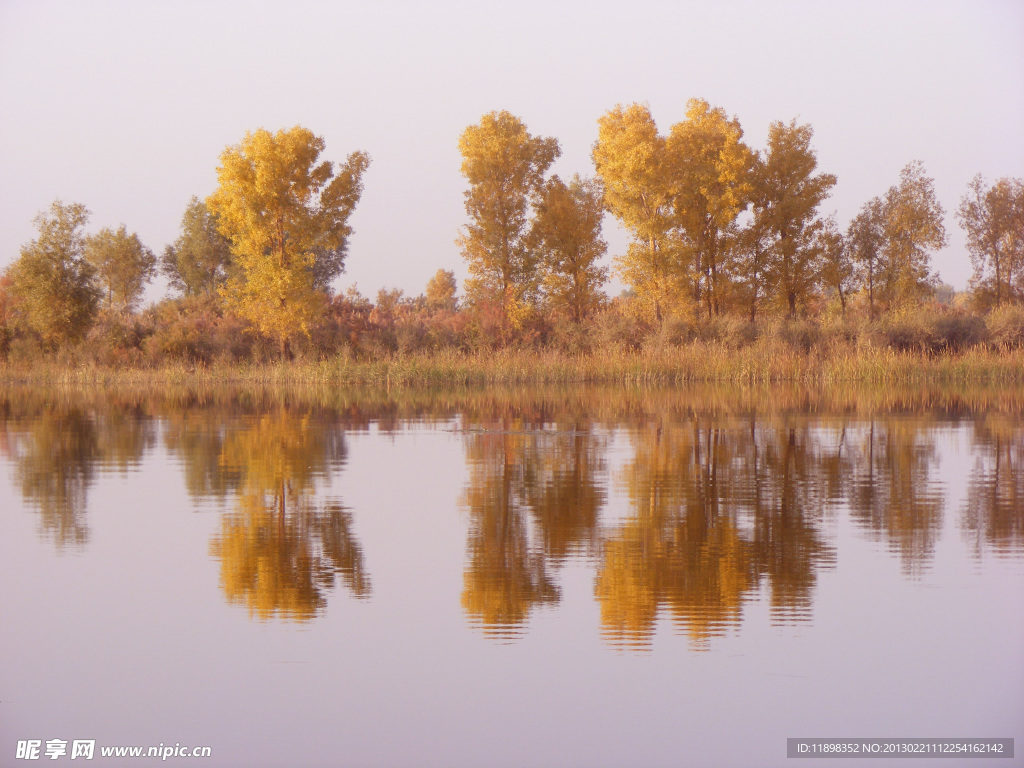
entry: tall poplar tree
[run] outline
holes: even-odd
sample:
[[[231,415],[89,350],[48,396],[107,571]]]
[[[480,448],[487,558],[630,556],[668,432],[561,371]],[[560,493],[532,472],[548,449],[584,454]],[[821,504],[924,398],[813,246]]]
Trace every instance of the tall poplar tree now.
[[[632,289],[650,319],[660,323],[666,314],[674,314],[684,289],[684,280],[678,267],[678,248],[673,236],[674,226],[672,200],[674,169],[664,136],[660,135],[648,106],[633,104],[625,107],[618,105],[598,120],[598,139],[593,148],[592,157],[604,190],[604,205],[630,233],[631,239],[626,254],[617,258],[617,271]]]
[[[695,309],[699,315],[700,303],[704,303],[709,317],[720,314],[725,304],[728,284],[727,263],[729,257],[728,246],[734,241],[732,230],[739,213],[747,207],[752,190],[749,176],[754,156],[742,140],[743,132],[737,119],[728,117],[724,111],[701,99],[691,99],[687,106],[686,119],[672,127],[666,146],[675,163],[671,192],[674,215],[685,244],[687,271],[691,277]]]
[[[465,207],[470,220],[456,241],[468,265],[471,277],[466,283],[467,298],[473,302],[492,301],[500,308],[504,326],[518,327],[524,315],[535,300],[538,285],[537,256],[529,237],[531,207],[537,200],[545,180],[545,174],[560,153],[557,139],[531,136],[522,120],[506,111],[484,114],[479,124],[467,127],[459,139],[459,149],[463,159],[460,171],[470,184],[465,193]]]

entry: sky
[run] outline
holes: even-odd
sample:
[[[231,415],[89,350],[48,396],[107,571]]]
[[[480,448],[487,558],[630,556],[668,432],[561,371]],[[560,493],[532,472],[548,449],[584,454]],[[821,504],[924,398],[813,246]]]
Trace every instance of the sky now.
[[[813,127],[819,168],[839,177],[831,198],[820,208],[844,228],[865,202],[897,183],[902,166],[922,160],[946,213],[949,245],[932,258],[942,280],[965,288],[972,269],[954,213],[971,178],[1024,177],[1024,1],[952,2],[605,2],[594,0],[531,2],[144,2],[0,0],[0,270],[36,235],[32,219],[55,200],[81,202],[93,212],[88,231],[124,224],[157,254],[176,238],[189,197],[213,192],[219,155],[254,130],[305,126],[327,142],[322,158],[341,161],[357,149],[372,155],[362,198],[350,222],[355,231],[338,291],[355,285],[370,298],[385,286],[418,295],[438,268],[454,270],[460,284],[468,272],[454,241],[466,219],[457,142],[461,132],[491,110],[507,110],[522,119],[532,134],[558,138],[563,154],[552,170],[562,176],[594,174],[590,156],[599,117],[618,104],[648,103],[662,133],[684,118],[688,98],[703,98],[739,119],[750,147],[763,150],[771,121],[796,119]],[[609,263],[626,248],[627,236],[610,216],[605,221]],[[157,281],[146,295],[151,301],[166,296],[166,285]]]

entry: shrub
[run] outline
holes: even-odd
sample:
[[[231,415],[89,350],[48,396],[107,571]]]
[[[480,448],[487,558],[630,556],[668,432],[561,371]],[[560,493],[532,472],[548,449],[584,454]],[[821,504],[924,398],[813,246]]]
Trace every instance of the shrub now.
[[[780,338],[792,348],[807,353],[817,344],[820,337],[819,327],[811,321],[803,318],[787,318],[780,324],[778,332]]]
[[[985,322],[991,343],[1002,347],[1011,348],[1024,347],[1024,306],[1017,304],[1012,305],[1004,305],[992,311],[987,317]]]
[[[884,316],[872,329],[872,335],[880,344],[901,351],[915,350],[920,351],[931,349],[933,344],[932,330],[919,313],[910,311],[902,311]]]
[[[958,309],[946,309],[936,304],[926,307],[907,309],[885,317],[873,328],[873,335],[880,339],[884,345],[903,351],[915,350],[925,352],[960,351],[987,341],[989,332],[981,318],[971,313]]]
[[[931,351],[938,351],[944,349],[954,351],[961,351],[987,341],[989,333],[984,320],[976,315],[957,311],[933,315],[930,320],[931,330]]]
[[[143,346],[150,361],[156,363],[168,360],[205,363],[217,361],[238,361],[256,356],[260,348],[253,331],[246,322],[232,315],[225,314],[213,296],[198,296],[164,300],[143,313],[143,322],[150,325],[151,331]]]
[[[595,347],[601,350],[636,350],[640,349],[649,330],[647,326],[632,314],[620,313],[616,308],[612,308],[599,314],[593,321],[593,333]]]
[[[83,348],[94,361],[101,364],[114,366],[139,364],[143,359],[142,345],[147,334],[147,330],[136,316],[115,311],[103,310],[86,336]]]
[[[739,349],[753,344],[758,338],[758,326],[744,317],[728,316],[718,318],[702,327],[698,334],[698,338],[717,341],[731,349]]]

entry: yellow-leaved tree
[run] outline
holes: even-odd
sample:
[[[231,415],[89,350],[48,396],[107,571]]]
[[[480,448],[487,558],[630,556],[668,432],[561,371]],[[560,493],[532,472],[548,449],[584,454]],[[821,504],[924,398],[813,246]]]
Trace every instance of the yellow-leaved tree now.
[[[824,242],[832,243],[833,237],[824,219],[818,218],[818,207],[828,196],[837,179],[833,174],[817,173],[817,157],[810,144],[813,133],[812,126],[791,120],[788,124],[777,121],[770,124],[767,150],[763,157],[755,156],[753,171],[753,218],[749,228],[757,232],[756,244],[766,247],[767,265],[756,281],[765,283],[778,302],[791,316],[815,294],[825,256],[822,249]],[[745,258],[739,265],[739,271],[753,277],[756,259]],[[756,292],[751,291],[751,320],[756,313]]]
[[[510,325],[519,328],[535,300],[538,286],[537,255],[530,239],[529,213],[544,184],[544,175],[560,153],[557,139],[532,136],[520,119],[505,111],[485,114],[479,124],[467,127],[458,141],[463,160],[461,170],[470,185],[465,194],[465,208],[471,219],[456,242],[468,264],[471,277],[466,283],[466,293],[471,302],[493,302],[501,312],[503,331]]]
[[[607,279],[607,270],[596,263],[607,252],[607,244],[601,235],[603,211],[603,190],[596,180],[582,179],[577,173],[567,186],[557,175],[546,184],[538,206],[532,233],[544,272],[543,284],[548,300],[556,311],[563,313],[578,325],[599,306],[603,297],[601,287]]]
[[[738,120],[729,118],[722,108],[713,107],[703,99],[691,99],[687,106],[686,119],[672,127],[665,147],[675,163],[672,203],[676,220],[684,244],[682,264],[692,281],[696,315],[703,301],[709,317],[720,314],[727,304],[729,250],[733,226],[738,216],[748,206],[752,190],[750,175],[754,155],[742,140],[743,132]]]
[[[676,258],[678,250],[672,237],[673,228],[672,205],[673,166],[666,149],[666,140],[658,131],[649,109],[645,105],[633,104],[625,107],[618,105],[598,120],[599,135],[591,154],[604,191],[604,205],[630,233],[632,240],[625,255],[617,258],[617,271],[631,287],[645,313],[659,324],[666,314],[671,314],[683,291]]]
[[[342,165],[318,160],[326,142],[305,128],[299,126],[274,133],[261,129],[246,135],[242,142],[223,151],[217,171],[219,187],[206,201],[207,209],[217,217],[217,226],[230,241],[238,270],[221,290],[229,309],[252,323],[260,332],[278,341],[282,357],[287,356],[289,340],[301,333],[308,334],[310,325],[321,311],[330,282],[342,271],[351,229],[347,223],[362,193],[362,176],[371,160],[365,152],[353,152]]]

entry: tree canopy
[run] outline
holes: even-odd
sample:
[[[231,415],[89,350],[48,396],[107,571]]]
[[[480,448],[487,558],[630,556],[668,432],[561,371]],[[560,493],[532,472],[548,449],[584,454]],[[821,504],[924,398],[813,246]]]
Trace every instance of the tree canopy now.
[[[160,268],[172,287],[185,295],[212,294],[224,285],[231,262],[231,242],[219,231],[217,218],[209,210],[204,202],[193,196],[187,206],[181,222],[181,233],[174,243],[166,247],[161,257]]]
[[[15,311],[27,327],[38,334],[46,346],[55,347],[62,343],[79,341],[91,326],[99,306],[100,293],[95,284],[95,269],[85,258],[86,240],[83,230],[90,214],[84,205],[56,200],[47,212],[39,214],[34,221],[40,236],[21,248],[20,258],[9,268],[10,292],[15,304]]]
[[[105,227],[95,234],[86,238],[85,256],[95,270],[97,279],[104,289],[106,309],[128,312],[135,308],[145,287],[156,273],[156,258],[152,251],[143,245],[137,234],[129,234],[122,224],[117,231]]]
[[[371,161],[366,153],[354,152],[336,169],[332,162],[318,160],[326,143],[306,128],[297,127],[272,133],[263,129],[247,134],[240,144],[229,147],[221,154],[217,190],[206,199],[207,208],[217,217],[219,231],[230,239],[239,274],[232,276],[222,292],[230,307],[264,333],[279,340],[283,354],[290,338],[306,332],[323,304],[323,293],[342,268],[351,230],[348,221],[362,193],[362,176]]]

